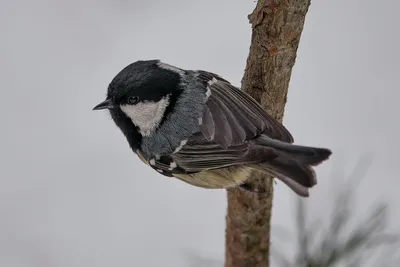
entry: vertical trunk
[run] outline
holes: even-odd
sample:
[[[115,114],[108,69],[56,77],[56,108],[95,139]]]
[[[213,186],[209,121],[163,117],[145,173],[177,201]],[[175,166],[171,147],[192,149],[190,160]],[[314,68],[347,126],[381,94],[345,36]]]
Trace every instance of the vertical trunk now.
[[[283,116],[292,68],[295,62],[297,50],[307,11],[311,0],[259,0],[254,12],[248,16],[252,27],[252,39],[246,68],[242,83],[242,89],[251,95],[262,104],[269,114],[281,121]],[[272,177],[267,177],[255,173],[250,182],[251,186],[269,194],[261,195],[252,194],[238,189],[229,189],[228,194],[228,202],[226,238],[226,256],[225,267],[269,267],[270,226],[273,192]]]

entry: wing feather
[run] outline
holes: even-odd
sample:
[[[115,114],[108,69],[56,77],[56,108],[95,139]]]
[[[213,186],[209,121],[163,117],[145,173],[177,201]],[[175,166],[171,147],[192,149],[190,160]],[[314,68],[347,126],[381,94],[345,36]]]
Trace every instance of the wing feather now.
[[[201,71],[199,74],[199,78],[204,81],[211,93],[206,103],[206,108],[203,115],[203,122],[201,129],[207,140],[214,140],[222,146],[226,148],[227,146],[239,144],[246,140],[250,140],[258,135],[263,134],[278,140],[293,143],[293,137],[283,125],[272,117],[262,108],[260,104],[248,95],[219,76],[212,73]],[[214,139],[209,137],[212,127],[214,127]],[[221,118],[225,119],[221,123]]]
[[[167,176],[180,173],[191,173],[237,165],[259,163],[268,160],[273,160],[277,156],[276,151],[272,148],[256,146],[250,141],[259,135],[263,134],[276,139],[287,142],[293,142],[292,136],[283,125],[267,114],[255,100],[217,75],[212,73],[202,71],[198,71],[198,78],[207,86],[211,93],[205,104],[203,116],[200,122],[200,132],[190,137],[187,143],[177,152],[167,156],[163,156],[159,159],[153,159],[153,167]]]
[[[232,134],[233,134],[231,127],[227,118],[227,115],[213,99],[208,99],[207,104],[207,106],[211,113],[213,120],[214,130],[215,134],[214,136],[214,140],[218,143],[224,148],[228,148],[232,143],[233,138]]]
[[[209,141],[214,139],[215,135],[215,126],[213,118],[210,110],[207,105],[206,107],[205,105],[204,110],[203,117],[200,125],[200,129],[206,139],[209,140]]]
[[[277,155],[273,149],[264,148],[247,143],[244,143],[240,145],[232,146],[226,149],[224,149],[217,144],[213,144],[208,141],[203,144],[195,145],[187,144],[176,154],[172,155],[174,162],[176,162],[178,166],[188,172],[197,172],[206,170],[217,169],[237,165],[256,163],[275,158]]]

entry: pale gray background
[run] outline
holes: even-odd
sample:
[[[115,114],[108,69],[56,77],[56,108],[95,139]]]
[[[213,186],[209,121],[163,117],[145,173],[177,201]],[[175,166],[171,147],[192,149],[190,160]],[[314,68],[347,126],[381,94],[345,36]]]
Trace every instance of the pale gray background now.
[[[186,68],[210,70],[220,74],[239,86],[248,52],[251,30],[246,18],[256,4],[252,0],[154,1],[103,0],[99,1],[2,0],[0,7],[0,75],[1,79],[0,186],[0,267],[4,267],[177,266],[188,266],[187,253],[197,253],[202,256],[223,259],[226,195],[223,190],[210,191],[191,187],[181,182],[163,177],[144,165],[132,154],[123,136],[104,112],[92,112],[91,108],[104,98],[107,85],[117,72],[128,64],[139,59],[159,58],[166,62]],[[318,168],[319,184],[311,193],[312,213],[322,216],[331,203],[330,199],[334,180],[343,178],[330,176],[332,171],[350,173],[361,154],[373,153],[373,163],[358,191],[359,214],[363,214],[378,199],[391,203],[391,230],[400,224],[397,206],[400,200],[399,161],[399,75],[400,47],[398,11],[400,7],[399,1],[346,0],[332,1],[313,1],[308,14],[290,86],[284,123],[290,129],[298,143],[330,147],[334,152],[333,159]],[[276,187],[272,224],[293,230],[294,194],[280,183]],[[291,245],[287,245],[286,254],[292,255]]]

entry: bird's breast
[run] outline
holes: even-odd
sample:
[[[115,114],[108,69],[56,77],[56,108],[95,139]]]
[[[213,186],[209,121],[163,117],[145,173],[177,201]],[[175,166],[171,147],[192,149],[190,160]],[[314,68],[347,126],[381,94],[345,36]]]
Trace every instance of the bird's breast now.
[[[187,183],[198,187],[207,188],[224,188],[235,187],[244,183],[250,176],[252,169],[242,165],[243,166],[235,166],[218,169],[203,171],[195,173],[187,174],[174,174],[174,178],[175,177]]]

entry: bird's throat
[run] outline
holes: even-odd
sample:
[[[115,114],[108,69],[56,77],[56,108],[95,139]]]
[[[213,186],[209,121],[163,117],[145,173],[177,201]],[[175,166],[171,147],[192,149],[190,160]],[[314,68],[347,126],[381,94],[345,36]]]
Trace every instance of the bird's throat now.
[[[126,115],[126,116],[130,118],[134,125],[138,127],[142,136],[149,136],[156,130],[163,118],[166,110],[170,102],[168,95],[157,102],[148,101],[139,103],[135,105],[121,105],[121,109]]]

